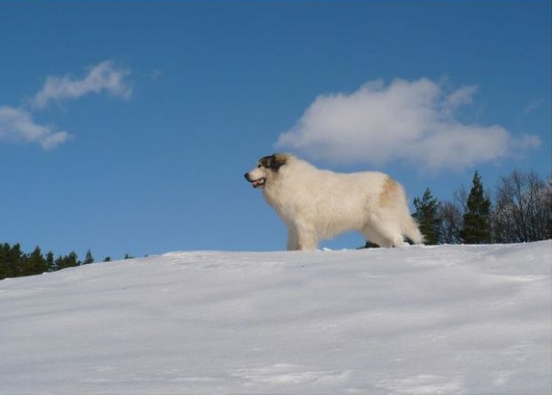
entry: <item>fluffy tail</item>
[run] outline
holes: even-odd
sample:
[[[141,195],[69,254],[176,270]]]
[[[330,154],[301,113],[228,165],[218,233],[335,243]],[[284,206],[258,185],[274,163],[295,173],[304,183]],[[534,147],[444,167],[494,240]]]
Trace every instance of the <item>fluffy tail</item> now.
[[[403,231],[405,236],[409,238],[414,244],[424,244],[424,238],[419,229],[414,219],[408,214],[408,218],[405,218],[404,222],[405,228]]]
[[[403,187],[396,183],[399,193],[397,193],[397,204],[399,208],[398,213],[402,235],[407,238],[411,240],[414,244],[424,244],[424,238],[419,229],[418,225],[414,219],[410,214],[408,207],[407,201],[407,197]]]

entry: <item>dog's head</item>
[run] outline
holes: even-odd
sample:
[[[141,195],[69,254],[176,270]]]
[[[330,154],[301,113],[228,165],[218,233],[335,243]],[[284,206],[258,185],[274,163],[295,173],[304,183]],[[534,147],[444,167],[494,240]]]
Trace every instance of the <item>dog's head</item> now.
[[[244,174],[247,181],[251,183],[254,188],[265,187],[266,184],[269,183],[275,179],[280,171],[281,167],[286,165],[291,156],[284,154],[274,154],[272,155],[263,157],[259,160],[256,168]]]

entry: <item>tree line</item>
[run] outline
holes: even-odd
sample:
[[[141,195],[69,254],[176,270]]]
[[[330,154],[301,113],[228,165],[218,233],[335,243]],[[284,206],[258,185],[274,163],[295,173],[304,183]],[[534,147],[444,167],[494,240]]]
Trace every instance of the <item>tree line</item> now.
[[[8,243],[0,243],[0,280],[10,277],[19,277],[40,274],[47,272],[53,272],[67,268],[90,264],[95,262],[94,258],[89,248],[86,254],[84,260],[80,260],[75,252],[71,252],[64,256],[54,257],[54,253],[50,251],[44,255],[38,246],[30,253],[24,253],[19,243],[12,245]],[[107,262],[111,261],[111,257],[107,257],[102,261]],[[132,259],[130,255],[126,254],[124,259]]]
[[[454,200],[441,202],[433,196],[431,191],[428,187],[422,196],[414,199],[415,211],[413,215],[425,239],[425,244],[461,244],[518,243],[552,239],[552,179],[544,180],[535,172],[513,171],[510,175],[501,177],[494,189],[494,201],[489,192],[485,190],[480,174],[476,171],[473,178],[471,189],[469,193],[462,187],[454,193]]]

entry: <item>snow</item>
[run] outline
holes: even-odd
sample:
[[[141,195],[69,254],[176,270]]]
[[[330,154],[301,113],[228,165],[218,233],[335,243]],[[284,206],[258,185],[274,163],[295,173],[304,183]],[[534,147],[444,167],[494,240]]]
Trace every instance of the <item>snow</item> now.
[[[341,394],[549,394],[551,390],[551,291],[552,241],[515,245],[411,247],[352,251],[283,252],[181,252],[131,260],[93,264],[37,276],[0,281],[0,390],[2,394]]]

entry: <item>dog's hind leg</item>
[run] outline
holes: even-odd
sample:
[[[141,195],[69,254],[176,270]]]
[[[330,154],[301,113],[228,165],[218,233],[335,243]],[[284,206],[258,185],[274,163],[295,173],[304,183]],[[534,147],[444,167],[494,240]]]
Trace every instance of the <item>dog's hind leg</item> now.
[[[384,226],[376,226],[372,225],[371,227],[365,227],[362,231],[363,235],[370,241],[384,248],[399,247],[403,245],[404,241],[403,237],[399,231],[394,227]]]
[[[394,234],[389,234],[385,236],[384,235],[384,239],[382,247],[388,247],[386,248],[396,247],[400,247],[404,245],[405,243],[403,236],[399,233],[392,233]]]
[[[366,227],[361,230],[361,232],[366,239],[368,241],[372,243],[376,244],[381,247],[383,242],[382,239],[377,232],[373,231],[370,227]]]

